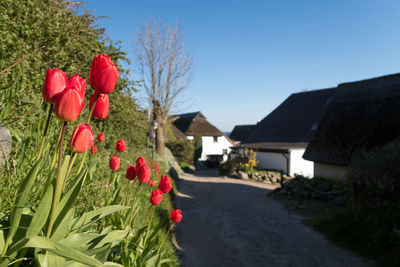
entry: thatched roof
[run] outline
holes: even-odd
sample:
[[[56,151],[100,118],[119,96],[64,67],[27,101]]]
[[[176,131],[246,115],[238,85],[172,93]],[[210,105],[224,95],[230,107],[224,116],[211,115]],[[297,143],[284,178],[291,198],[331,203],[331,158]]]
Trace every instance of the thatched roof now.
[[[273,111],[257,124],[255,128],[245,141],[245,143],[308,143],[311,139],[312,135],[318,124],[320,119],[328,105],[329,100],[331,99],[337,89],[335,87],[330,89],[325,89],[309,91],[297,93],[291,95]]]
[[[186,135],[183,133],[176,127],[172,124],[171,123],[171,128],[172,132],[177,140],[183,140],[187,139]]]
[[[400,74],[394,74],[361,81],[340,84],[336,93],[326,112],[320,122],[320,124],[314,136],[309,144],[303,157],[308,160],[324,163],[342,165],[347,165],[359,152],[368,151],[374,147],[383,145],[400,137]]]
[[[179,114],[173,116],[172,123],[182,132],[187,136],[224,136],[233,144],[229,137],[213,125],[207,121],[204,115],[200,112],[194,112],[192,113]]]
[[[236,125],[233,129],[229,136],[232,139],[236,141],[241,141],[241,142],[245,141],[251,132],[255,127],[255,125]]]

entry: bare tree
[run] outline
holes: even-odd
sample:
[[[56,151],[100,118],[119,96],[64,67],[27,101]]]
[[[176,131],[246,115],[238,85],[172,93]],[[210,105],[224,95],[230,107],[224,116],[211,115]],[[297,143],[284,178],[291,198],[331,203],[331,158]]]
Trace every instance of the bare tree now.
[[[192,74],[192,58],[190,53],[185,49],[182,34],[177,24],[172,24],[162,25],[160,18],[157,24],[153,24],[150,18],[138,31],[136,35],[135,50],[135,62],[137,65],[137,71],[143,83],[147,99],[152,110],[153,118],[158,124],[156,132],[156,151],[160,156],[164,156],[164,128],[167,122],[169,112],[173,109],[177,99],[188,86],[191,80]]]

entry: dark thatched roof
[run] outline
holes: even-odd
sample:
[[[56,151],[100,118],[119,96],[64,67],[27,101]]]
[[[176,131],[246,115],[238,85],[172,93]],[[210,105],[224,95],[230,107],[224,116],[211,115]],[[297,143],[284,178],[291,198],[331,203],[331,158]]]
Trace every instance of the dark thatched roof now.
[[[179,114],[173,116],[172,123],[182,132],[186,135],[195,136],[224,136],[233,144],[229,137],[228,137],[221,131],[213,125],[207,121],[204,115],[200,112],[195,112],[191,113]]]
[[[171,123],[171,128],[172,132],[177,140],[183,140],[187,139],[186,135],[183,133],[176,127],[172,124]]]
[[[255,128],[245,141],[245,143],[254,143],[254,148],[258,148],[255,143],[308,143],[311,139],[312,135],[318,124],[330,100],[333,96],[337,88],[332,88],[296,93],[291,95],[273,111],[257,124]]]
[[[255,127],[255,125],[236,125],[233,129],[229,136],[232,139],[236,141],[241,141],[241,142],[245,141],[251,132]]]
[[[336,93],[332,101],[323,117],[315,134],[308,146],[303,156],[305,159],[323,163],[342,165],[347,165],[359,152],[368,151],[374,147],[384,145],[400,137],[400,74],[395,74],[354,82],[340,84]]]

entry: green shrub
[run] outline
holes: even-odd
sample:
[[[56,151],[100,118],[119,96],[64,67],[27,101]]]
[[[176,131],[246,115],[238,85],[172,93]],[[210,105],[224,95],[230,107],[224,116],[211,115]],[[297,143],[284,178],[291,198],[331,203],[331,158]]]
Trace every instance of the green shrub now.
[[[181,169],[185,172],[189,173],[193,172],[194,167],[188,163],[186,162],[180,162],[179,165]]]
[[[201,157],[202,153],[202,137],[200,136],[195,136],[193,140],[194,140],[194,161],[199,161],[197,160]]]
[[[166,146],[171,150],[172,154],[176,157],[179,162],[187,162],[189,163],[193,161],[194,151],[194,145],[192,141],[188,140],[171,140],[166,143]]]
[[[359,220],[364,221],[383,224],[389,227],[399,227],[400,223],[400,142],[396,141],[383,147],[377,148],[370,152],[362,154],[359,158],[352,163],[349,169],[348,178],[351,185],[353,210],[355,215]]]

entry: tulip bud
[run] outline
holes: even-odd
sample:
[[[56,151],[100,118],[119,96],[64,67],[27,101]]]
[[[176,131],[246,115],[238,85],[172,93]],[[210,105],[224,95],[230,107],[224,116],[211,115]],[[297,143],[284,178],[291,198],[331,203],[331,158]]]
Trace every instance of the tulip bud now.
[[[75,129],[70,140],[70,141],[69,145],[73,152],[80,153],[86,152],[89,148],[93,146],[94,140],[94,135],[89,125],[87,124],[79,124]]]
[[[136,169],[134,165],[133,167],[132,165],[128,167],[127,170],[126,174],[126,178],[130,180],[135,180],[137,177]]]
[[[149,181],[151,174],[151,170],[146,166],[148,165],[143,165],[139,170],[138,175],[139,181],[143,183],[147,183]]]
[[[76,86],[66,88],[64,91],[57,99],[55,106],[55,114],[60,120],[72,122],[77,120],[83,108],[84,104],[84,99],[80,95]]]
[[[179,209],[173,209],[171,210],[170,219],[175,223],[179,223],[182,219],[182,211]]]
[[[76,87],[78,92],[82,99],[86,98],[85,97],[86,86],[87,84],[86,79],[85,79],[81,77],[77,74],[74,75],[68,79],[68,87],[72,87],[74,86]]]
[[[150,196],[150,201],[152,205],[156,205],[155,206],[160,204],[162,200],[163,196],[162,192],[158,189],[157,189],[153,191]]]
[[[160,181],[159,184],[158,188],[164,193],[166,194],[170,192],[172,188],[172,184],[171,178],[167,176],[163,176]]]
[[[116,150],[119,152],[124,152],[126,148],[126,144],[124,140],[118,140],[116,143]]]
[[[136,169],[138,170],[144,165],[146,165],[146,161],[145,158],[141,157],[139,157],[136,162]]]
[[[91,147],[91,152],[92,154],[96,154],[97,152],[97,145],[96,147],[95,145]]]
[[[116,85],[118,78],[118,71],[109,57],[103,54],[99,55],[96,55],[93,60],[91,67],[90,74],[90,83],[93,89],[98,92],[102,94],[107,94],[111,93],[114,89]]]
[[[120,166],[120,158],[115,155],[113,155],[110,160],[109,162],[109,166],[111,170],[115,171],[119,170]]]
[[[104,120],[108,117],[109,113],[109,99],[108,95],[104,94],[100,94],[96,101],[95,106],[93,110],[92,117],[99,119],[103,119]],[[96,92],[94,92],[91,97],[90,99],[89,106],[89,110],[91,110],[94,102],[98,93]]]
[[[155,186],[155,181],[151,180],[148,182],[152,188],[153,187]]]
[[[64,91],[68,84],[68,82],[67,75],[62,71],[58,69],[48,69],[46,75],[44,84],[42,92],[42,95],[45,101],[52,103],[55,103],[57,99],[58,95]]]
[[[100,132],[97,137],[97,139],[99,142],[103,142],[105,140],[105,136],[103,132]]]

